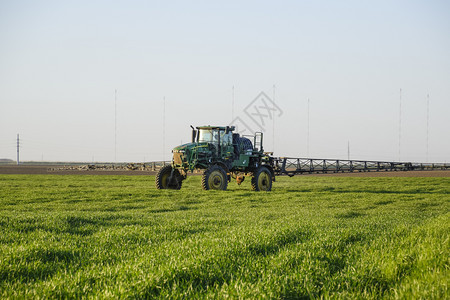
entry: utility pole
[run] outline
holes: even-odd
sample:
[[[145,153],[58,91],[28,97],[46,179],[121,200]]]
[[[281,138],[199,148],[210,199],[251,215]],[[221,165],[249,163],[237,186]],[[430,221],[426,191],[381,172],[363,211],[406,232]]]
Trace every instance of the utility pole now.
[[[20,162],[19,161],[19,153],[20,143],[19,134],[17,134],[17,164],[18,166]]]
[[[309,158],[310,139],[310,100],[308,97],[307,106],[307,157]]]
[[[232,110],[231,117],[232,115],[231,120],[233,123],[234,119],[234,107],[235,99],[234,84],[232,87]]]
[[[348,140],[348,144],[347,147],[348,145],[347,149],[348,147],[347,152],[348,160],[350,160],[350,143]]]
[[[399,108],[399,136],[398,147],[398,151],[399,163],[401,160],[401,135],[402,119],[401,121],[402,113],[402,90],[400,87],[400,91]]]
[[[273,124],[272,133],[273,137],[272,142],[273,140],[273,146],[272,151],[275,152],[275,89],[276,87],[274,83],[273,86],[273,108],[272,114],[273,120]]]
[[[426,123],[427,127],[426,130],[426,161],[428,164],[429,160],[429,94],[427,94],[427,119]]]
[[[163,154],[162,159],[164,162],[165,154],[165,131],[166,115],[165,117],[166,111],[166,104],[165,95],[163,98]]]
[[[114,154],[114,159],[116,163],[117,161],[117,89],[115,89],[115,134],[114,141],[115,145]]]

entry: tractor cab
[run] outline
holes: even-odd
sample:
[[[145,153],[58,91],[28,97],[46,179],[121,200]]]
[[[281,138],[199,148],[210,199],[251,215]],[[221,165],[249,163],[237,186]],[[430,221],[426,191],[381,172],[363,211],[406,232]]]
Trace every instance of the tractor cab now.
[[[234,130],[234,126],[232,127],[222,127],[205,126],[201,127],[197,127],[197,130],[193,129],[193,142],[200,144],[206,143],[212,145],[216,155],[221,158],[229,153],[233,148],[233,136],[232,131]]]

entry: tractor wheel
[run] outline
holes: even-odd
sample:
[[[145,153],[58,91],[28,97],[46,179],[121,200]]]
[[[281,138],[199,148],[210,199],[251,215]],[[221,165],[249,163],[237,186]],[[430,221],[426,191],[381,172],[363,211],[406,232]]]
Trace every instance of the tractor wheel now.
[[[251,180],[252,190],[257,191],[271,191],[272,185],[272,177],[271,173],[267,167],[261,166],[254,172],[252,179]]]
[[[228,181],[227,175],[224,169],[218,165],[214,165],[210,167],[203,173],[202,180],[202,186],[204,190],[225,190],[227,189]]]
[[[155,180],[156,182],[156,188],[159,189],[174,189],[178,190],[181,189],[182,183],[183,178],[178,170],[176,169],[173,170],[171,165],[167,165],[160,169],[160,170],[157,175]]]

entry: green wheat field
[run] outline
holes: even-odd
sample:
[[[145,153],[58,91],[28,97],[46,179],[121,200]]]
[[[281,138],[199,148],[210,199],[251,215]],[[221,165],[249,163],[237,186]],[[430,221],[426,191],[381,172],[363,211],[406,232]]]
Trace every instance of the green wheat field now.
[[[0,298],[220,298],[308,299],[313,298],[378,299],[442,299],[449,298],[450,264],[450,178],[410,178],[278,177],[271,193],[251,192],[248,178],[240,187],[232,182],[227,191],[202,191],[199,176],[188,177],[180,191],[156,190],[153,176],[122,176],[0,175]]]

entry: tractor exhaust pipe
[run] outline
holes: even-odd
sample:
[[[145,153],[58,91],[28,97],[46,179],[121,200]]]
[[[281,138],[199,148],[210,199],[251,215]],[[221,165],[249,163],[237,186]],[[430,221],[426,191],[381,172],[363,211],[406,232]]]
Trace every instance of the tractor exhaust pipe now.
[[[192,129],[192,143],[195,143],[196,142],[196,138],[197,132],[193,126],[192,125],[190,126]]]

